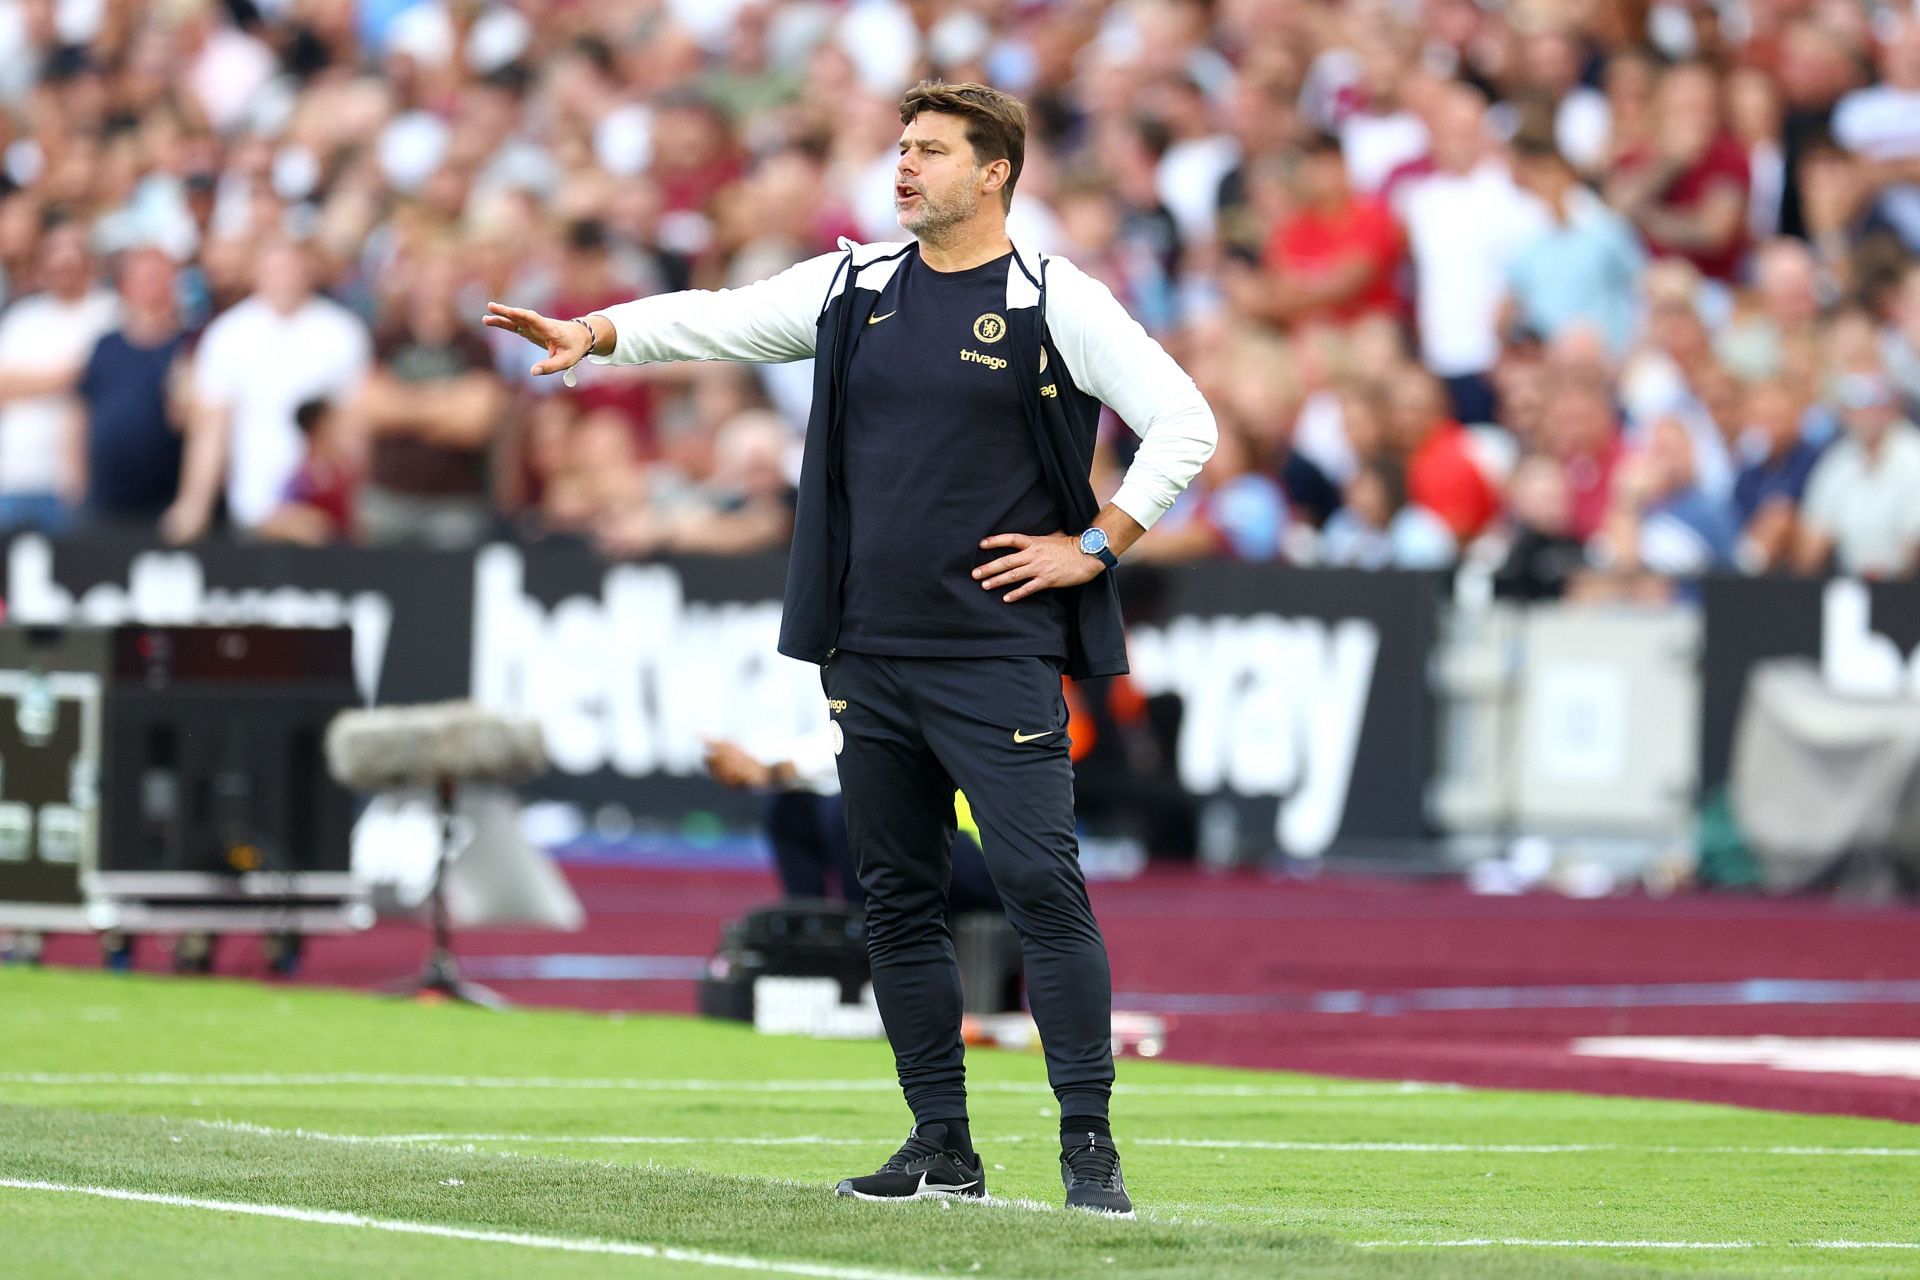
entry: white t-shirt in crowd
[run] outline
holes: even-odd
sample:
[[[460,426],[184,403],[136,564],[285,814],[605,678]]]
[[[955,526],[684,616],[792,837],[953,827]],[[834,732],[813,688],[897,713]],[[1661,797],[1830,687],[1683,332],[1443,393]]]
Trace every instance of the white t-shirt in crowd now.
[[[62,367],[75,368],[87,359],[98,340],[118,324],[119,306],[115,293],[98,288],[69,303],[44,293],[23,298],[0,316],[0,370],[42,372]],[[67,451],[63,443],[73,405],[67,395],[57,394],[12,400],[0,408],[0,492],[15,494],[60,492],[66,481]]]
[[[194,361],[195,391],[205,402],[231,410],[226,497],[231,518],[244,528],[260,524],[281,505],[288,484],[305,458],[305,444],[294,416],[300,404],[314,399],[337,400],[352,390],[367,373],[371,342],[365,325],[352,313],[330,300],[314,296],[291,315],[282,314],[257,297],[250,297],[221,314],[208,328]]]
[[[1218,193],[1221,182],[1241,159],[1240,146],[1229,136],[1215,135],[1173,143],[1162,157],[1156,172],[1156,191],[1162,203],[1173,216],[1184,241],[1190,245],[1212,241],[1214,236]]]
[[[1515,254],[1548,228],[1548,215],[1540,202],[1515,186],[1503,163],[1489,159],[1465,175],[1435,173],[1407,181],[1398,198],[1398,212],[1407,231],[1415,269],[1417,327],[1423,361],[1433,373],[1445,377],[1481,373],[1491,368],[1500,350],[1496,322]]]
[[[1834,138],[1850,151],[1876,161],[1902,160],[1920,156],[1920,91],[1900,89],[1889,85],[1877,85],[1849,92],[1837,104],[1830,124]],[[1890,187],[1881,196],[1880,209],[1910,247],[1920,245],[1920,184],[1901,184]]]
[[[1812,473],[1802,511],[1807,524],[1833,539],[1838,569],[1849,574],[1892,576],[1906,573],[1920,544],[1920,439],[1920,428],[1897,422],[1883,443],[1878,458],[1872,461],[1852,436],[1843,437],[1826,451]]]
[[[1380,115],[1355,112],[1340,124],[1339,137],[1350,185],[1362,194],[1377,194],[1395,169],[1426,154],[1429,146],[1429,132],[1424,122],[1413,113],[1403,112]]]

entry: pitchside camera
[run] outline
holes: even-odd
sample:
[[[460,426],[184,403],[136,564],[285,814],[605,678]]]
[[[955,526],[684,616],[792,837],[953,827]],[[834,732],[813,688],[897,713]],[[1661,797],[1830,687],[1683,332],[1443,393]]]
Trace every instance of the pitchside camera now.
[[[0,926],[43,931],[216,932],[261,930],[288,937],[363,924],[368,912],[348,873],[352,799],[327,777],[320,746],[328,722],[356,699],[347,629],[121,626],[108,628],[0,628]]]

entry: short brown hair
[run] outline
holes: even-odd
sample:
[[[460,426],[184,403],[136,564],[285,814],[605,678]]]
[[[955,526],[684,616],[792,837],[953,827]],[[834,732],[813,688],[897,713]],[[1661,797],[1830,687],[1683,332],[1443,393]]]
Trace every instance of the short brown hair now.
[[[1009,162],[1010,174],[1002,189],[1003,202],[1008,208],[1023,166],[1028,114],[1023,104],[1012,96],[979,83],[952,84],[929,80],[915,86],[906,92],[898,108],[902,125],[910,124],[923,111],[957,116],[966,119],[966,137],[975,154],[977,164],[982,166],[1004,158]]]

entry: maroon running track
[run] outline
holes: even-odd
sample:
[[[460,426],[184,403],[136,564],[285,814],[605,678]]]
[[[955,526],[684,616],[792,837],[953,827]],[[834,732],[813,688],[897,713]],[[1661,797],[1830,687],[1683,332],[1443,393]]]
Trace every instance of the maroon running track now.
[[[1221,877],[1167,868],[1128,882],[1096,884],[1093,898],[1112,953],[1118,1007],[1158,1012],[1170,1018],[1169,1058],[1354,1076],[1717,1101],[1772,1108],[1920,1120],[1920,1079],[1582,1056],[1570,1050],[1575,1038],[1591,1036],[1857,1037],[1920,1040],[1920,910],[1717,895],[1577,901],[1555,896],[1477,897],[1457,886],[1360,877],[1284,882],[1248,873]],[[476,974],[517,1002],[599,1009],[692,1011],[696,988],[684,973],[713,946],[722,924],[775,894],[766,871],[572,863],[567,869],[590,917],[581,934],[488,930],[461,934],[458,948]],[[365,935],[311,941],[302,980],[368,989],[411,973],[423,955],[420,929],[386,922]],[[571,968],[660,968],[669,976],[518,979],[493,976],[513,957],[585,957]],[[267,977],[256,943],[227,939],[217,959],[220,973]],[[49,960],[93,963],[90,940],[51,940]],[[165,952],[147,945],[139,967],[165,967]]]

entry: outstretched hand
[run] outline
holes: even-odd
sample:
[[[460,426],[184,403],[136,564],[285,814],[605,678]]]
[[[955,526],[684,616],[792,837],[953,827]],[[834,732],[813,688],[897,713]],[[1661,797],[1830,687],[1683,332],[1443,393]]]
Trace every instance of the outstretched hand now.
[[[989,590],[1020,583],[1003,597],[1010,604],[1043,589],[1075,586],[1093,580],[1104,568],[1102,561],[1081,551],[1075,536],[1064,533],[1044,536],[1009,533],[989,536],[979,544],[983,549],[1012,548],[1014,552],[974,569],[971,575]]]
[[[561,372],[574,366],[588,355],[592,340],[587,327],[572,320],[560,320],[544,316],[533,310],[508,306],[489,301],[483,325],[512,332],[547,351],[547,357],[532,365],[530,371],[535,377]]]

